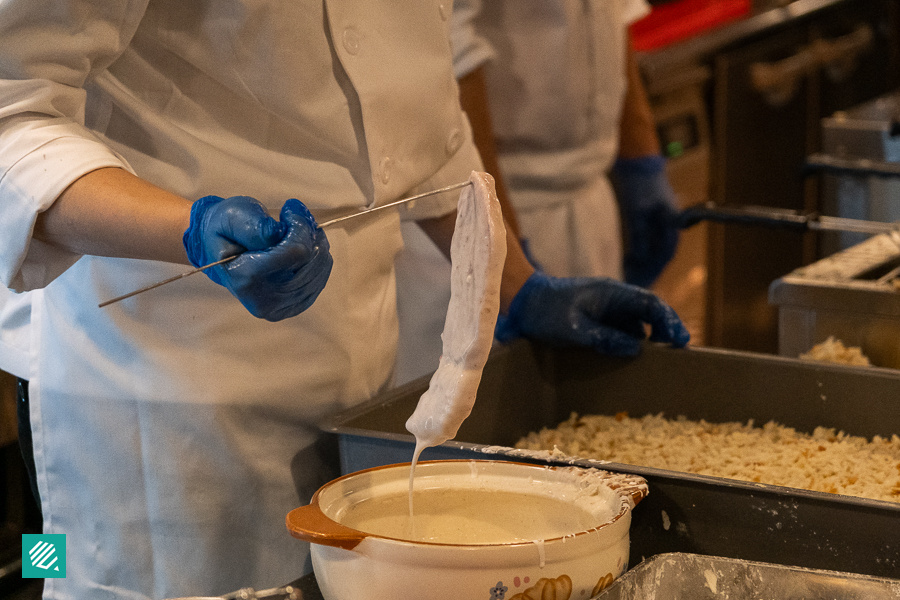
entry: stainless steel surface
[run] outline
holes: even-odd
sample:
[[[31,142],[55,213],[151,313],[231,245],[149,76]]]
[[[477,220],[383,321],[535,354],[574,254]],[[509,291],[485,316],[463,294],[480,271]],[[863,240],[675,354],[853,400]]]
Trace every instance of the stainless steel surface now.
[[[900,146],[900,93],[896,91],[822,119],[822,151],[807,158],[807,169],[822,173],[822,211],[840,216],[882,221],[900,220]],[[831,235],[822,237],[819,256],[826,256],[859,243],[864,239],[852,234]]]
[[[648,343],[638,359],[605,358],[589,351],[546,348],[522,341],[495,350],[487,362],[471,416],[464,422],[455,441],[424,451],[423,459],[474,458],[595,467],[639,475],[647,479],[651,494],[633,511],[631,564],[662,552],[687,552],[882,576],[900,573],[900,504],[664,470],[644,466],[566,458],[512,449],[515,442],[529,432],[556,426],[575,412],[582,414],[614,414],[625,411],[632,416],[660,413],[713,422],[777,422],[807,433],[820,426],[868,437],[900,433],[900,371],[826,364],[767,355],[705,348],[674,349]],[[409,462],[415,442],[403,425],[429,384],[426,377],[383,394],[334,418],[324,429],[339,436],[342,468],[346,473],[384,464]]]
[[[772,564],[685,553],[668,553],[655,556],[631,569],[595,598],[599,600],[711,600],[725,598],[729,600],[804,600],[813,599],[870,600],[900,600],[900,579],[877,578],[842,572],[806,569]]]
[[[340,222],[366,215],[385,209],[412,202],[430,196],[459,189],[471,184],[470,180],[415,195],[367,210],[353,213],[345,216],[332,219],[319,224],[319,228],[324,228]],[[120,301],[198,273],[215,266],[227,263],[237,258],[240,253],[180,274],[168,279],[160,281],[137,290],[103,302],[97,305],[101,308]]]
[[[779,311],[779,355],[796,357],[833,335],[847,346],[858,347],[876,366],[900,369],[900,289],[894,286],[892,275],[900,266],[900,249],[891,237],[879,235],[793,272],[773,282],[769,291],[769,300]]]
[[[822,120],[823,153],[833,157],[867,159],[892,163],[900,162],[900,137],[897,130],[900,119],[900,92],[893,92],[860,105],[834,114]]]

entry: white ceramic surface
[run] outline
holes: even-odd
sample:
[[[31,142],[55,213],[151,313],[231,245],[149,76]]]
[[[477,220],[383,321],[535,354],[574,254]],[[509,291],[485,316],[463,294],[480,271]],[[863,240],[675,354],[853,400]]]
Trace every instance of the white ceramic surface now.
[[[392,600],[401,598],[515,600],[530,598],[586,599],[599,592],[627,569],[631,507],[647,494],[646,482],[640,477],[574,467],[547,467],[500,461],[425,461],[417,466],[415,485],[453,489],[493,489],[528,494],[540,494],[570,501],[606,517],[598,526],[559,537],[529,542],[494,544],[450,544],[406,541],[373,535],[346,527],[339,522],[341,514],[356,503],[408,489],[409,463],[365,470],[339,478],[320,488],[308,506],[297,508],[287,516],[287,526],[293,536],[312,542],[312,560],[318,584],[326,600]]]

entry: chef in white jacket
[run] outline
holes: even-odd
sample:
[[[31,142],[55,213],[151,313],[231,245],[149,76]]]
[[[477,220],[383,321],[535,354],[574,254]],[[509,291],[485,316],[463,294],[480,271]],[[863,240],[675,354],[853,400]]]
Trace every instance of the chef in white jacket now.
[[[11,291],[2,309],[0,368],[28,381],[35,460],[45,532],[67,534],[68,575],[45,582],[47,598],[167,597],[220,594],[245,586],[261,588],[287,583],[303,573],[306,548],[284,531],[284,516],[335,472],[319,472],[318,422],[322,416],[377,394],[392,370],[396,333],[392,260],[401,245],[397,211],[385,211],[327,230],[334,267],[318,301],[301,315],[275,324],[255,317],[211,279],[198,275],[101,309],[98,303],[187,270],[181,240],[191,202],[202,196],[251,195],[276,213],[288,198],[298,198],[322,220],[463,180],[481,165],[459,106],[447,48],[449,6],[436,1],[414,2],[397,11],[381,2],[270,2],[157,0],[138,2],[10,0],[0,4],[0,277]],[[79,218],[110,234],[93,246],[42,241],[31,234],[77,227]],[[417,217],[437,216],[455,208],[456,195],[419,202]],[[79,198],[96,197],[98,210],[79,210]]]
[[[456,0],[451,28],[455,71],[466,96],[484,95],[484,123],[494,134],[475,138],[487,165],[494,161],[512,212],[514,229],[529,249],[530,258],[547,274],[563,277],[605,276],[649,287],[673,255],[679,237],[673,220],[678,205],[667,179],[653,120],[627,34],[629,25],[650,11],[646,0]],[[434,370],[440,351],[441,308],[448,297],[449,264],[421,231],[410,224],[403,226],[405,248],[397,258],[401,333],[396,377],[398,384]],[[482,111],[476,98],[463,105],[470,114]],[[609,173],[618,176],[617,195]],[[424,288],[412,282],[427,280],[431,284]]]
[[[8,0],[0,4],[0,278],[6,289],[0,310],[0,367],[26,382],[35,471],[46,533],[67,535],[67,576],[45,580],[46,599],[158,598],[221,594],[243,587],[264,588],[284,584],[305,573],[308,549],[285,533],[284,516],[335,473],[334,451],[316,430],[324,416],[374,395],[390,380],[397,334],[393,258],[402,245],[398,212],[386,210],[321,231],[317,222],[467,179],[481,165],[460,105],[447,42],[450,5],[441,1],[305,0],[282,2],[147,0],[142,1]],[[526,336],[590,345],[584,333],[636,349],[647,321],[659,339],[684,346],[687,335],[674,313],[652,296],[613,286],[551,281],[535,276],[513,241],[501,296],[507,337]],[[456,197],[419,202],[413,215],[445,249],[450,238]],[[247,251],[234,262],[100,309],[98,303],[243,249]],[[535,319],[543,311],[591,320],[595,329],[561,319]]]

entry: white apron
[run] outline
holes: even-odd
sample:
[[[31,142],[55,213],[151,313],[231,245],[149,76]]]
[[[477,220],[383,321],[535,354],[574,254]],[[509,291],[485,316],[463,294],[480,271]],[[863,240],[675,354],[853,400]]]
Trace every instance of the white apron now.
[[[525,238],[529,240],[532,252],[545,271],[554,276],[607,276],[621,279],[622,244],[617,203],[606,175],[618,152],[619,122],[626,86],[627,27],[649,9],[643,0],[499,0],[484,3],[478,31],[492,43],[497,58],[486,65],[487,87],[501,167]]]
[[[160,0],[98,3],[45,0],[7,0],[0,9],[0,211],[0,281],[18,292],[0,301],[0,368],[29,380],[35,460],[46,533],[63,533],[67,539],[67,578],[46,580],[46,599],[135,599],[222,594],[243,587],[265,588],[285,584],[307,572],[307,547],[287,534],[284,516],[336,472],[334,448],[322,442],[317,427],[326,415],[375,395],[391,376],[397,332],[393,259],[402,244],[397,213],[386,211],[327,230],[334,262],[331,279],[312,309],[278,324],[252,318],[225,289],[198,275],[99,310],[97,303],[184,271],[184,266],[145,261],[73,256],[30,239],[31,223],[76,177],[102,166],[120,166],[182,196],[251,194],[275,210],[289,197],[299,198],[321,219],[465,179],[479,163],[459,102],[449,56],[447,10],[440,2],[316,1]],[[437,216],[456,206],[453,197],[416,206],[420,216]],[[78,90],[87,78],[88,97]]]
[[[501,170],[522,232],[542,270],[554,276],[604,276],[622,279],[623,247],[618,205],[607,175],[618,149],[619,120],[626,87],[625,54],[628,25],[648,11],[645,0],[483,0],[465,0],[465,10],[454,14],[453,43],[458,78],[483,65]],[[428,373],[436,367],[441,345],[439,336],[449,291],[449,267],[424,236],[404,224],[405,247],[397,262],[400,345],[398,353],[397,384]],[[486,40],[492,51],[473,52],[474,40]],[[429,299],[415,282],[424,277],[430,279]],[[430,314],[424,312],[425,305],[435,308]]]

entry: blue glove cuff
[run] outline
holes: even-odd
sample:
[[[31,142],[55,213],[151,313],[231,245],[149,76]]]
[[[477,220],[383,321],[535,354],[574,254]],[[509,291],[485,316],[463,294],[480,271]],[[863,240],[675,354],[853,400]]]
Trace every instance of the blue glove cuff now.
[[[195,267],[200,267],[207,263],[206,257],[203,255],[202,234],[202,229],[201,225],[203,217],[209,208],[223,201],[221,197],[211,195],[201,198],[192,204],[191,208],[189,226],[183,235],[183,242],[189,262]]]
[[[666,160],[660,155],[648,155],[640,157],[623,159],[617,159],[613,166],[613,171],[618,174],[623,175],[655,175],[665,170]]]
[[[522,336],[519,321],[519,316],[529,297],[534,289],[547,286],[551,278],[541,272],[536,270],[526,281],[514,297],[511,303],[506,315],[499,314],[495,328],[495,338],[502,343],[510,342]]]

